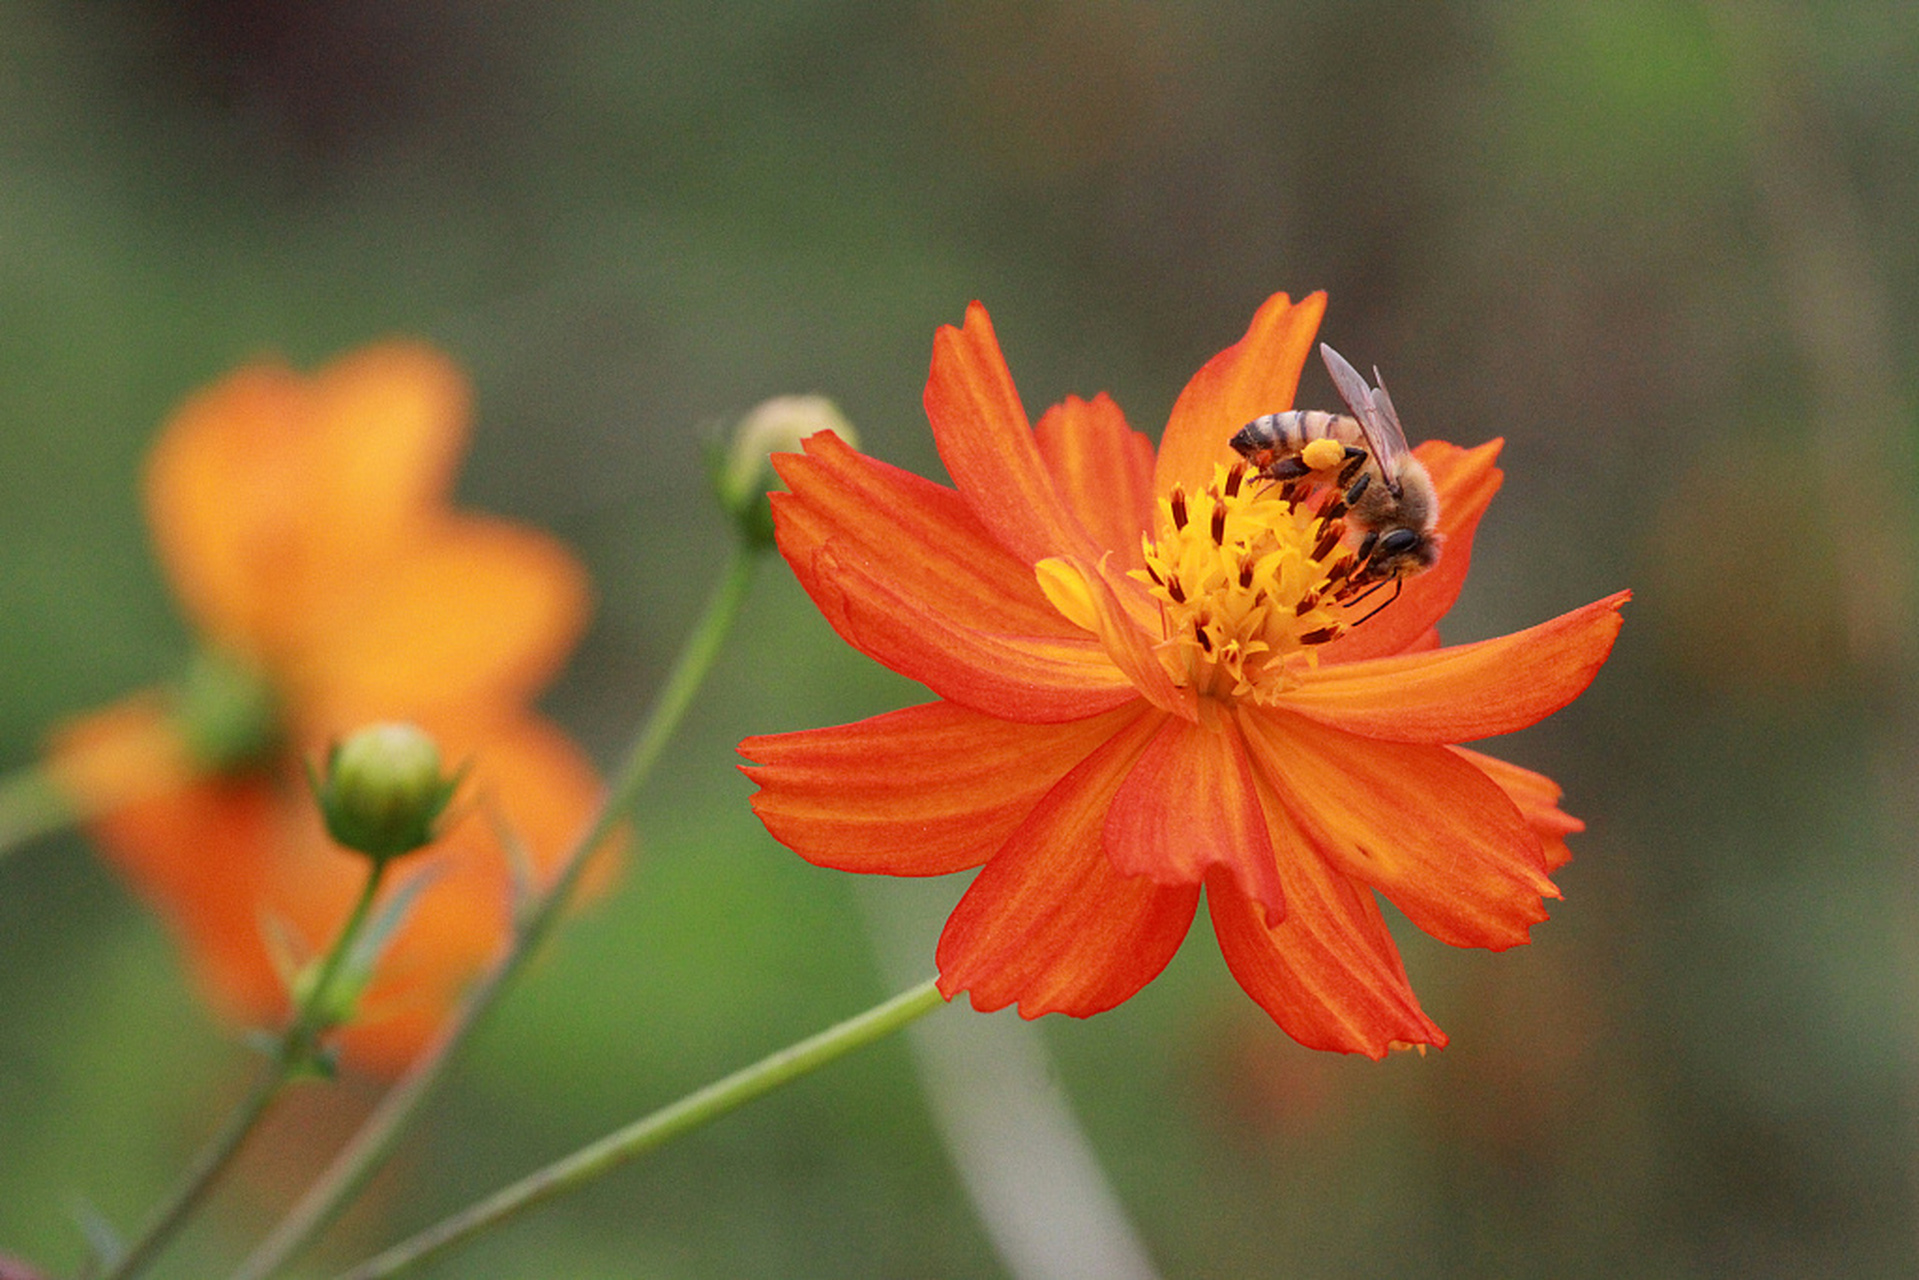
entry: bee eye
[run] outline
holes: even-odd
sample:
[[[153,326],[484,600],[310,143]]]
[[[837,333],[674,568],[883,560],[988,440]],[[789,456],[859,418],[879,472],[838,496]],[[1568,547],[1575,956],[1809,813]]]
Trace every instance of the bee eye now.
[[[1411,551],[1419,545],[1420,535],[1411,529],[1399,528],[1388,531],[1381,536],[1374,551],[1375,557],[1402,555]]]

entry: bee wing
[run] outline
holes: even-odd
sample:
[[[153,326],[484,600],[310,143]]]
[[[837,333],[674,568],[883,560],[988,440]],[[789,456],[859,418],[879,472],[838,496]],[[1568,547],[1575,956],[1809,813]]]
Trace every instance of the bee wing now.
[[[1382,467],[1386,467],[1388,475],[1398,475],[1398,460],[1411,452],[1401,424],[1378,369],[1374,367],[1375,387],[1373,393],[1374,406],[1380,417],[1375,429],[1375,443],[1382,446]]]
[[[1394,479],[1399,473],[1398,461],[1409,452],[1402,428],[1383,384],[1374,391],[1355,368],[1327,344],[1321,343],[1320,352],[1337,389],[1358,422],[1369,449],[1379,466],[1380,473],[1397,493],[1398,486]]]

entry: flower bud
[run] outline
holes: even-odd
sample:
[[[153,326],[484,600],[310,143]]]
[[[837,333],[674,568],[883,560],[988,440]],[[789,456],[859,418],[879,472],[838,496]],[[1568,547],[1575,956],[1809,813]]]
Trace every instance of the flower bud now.
[[[331,748],[323,776],[315,781],[315,794],[330,835],[340,844],[380,861],[418,849],[435,839],[437,823],[459,783],[460,775],[442,776],[440,752],[432,738],[413,724],[384,722],[359,730]]]
[[[816,395],[789,395],[766,400],[749,412],[736,426],[731,443],[713,479],[721,505],[733,516],[749,544],[757,547],[772,546],[773,530],[766,494],[769,487],[779,487],[767,458],[774,452],[796,452],[805,438],[822,431],[832,431],[849,445],[858,446],[854,428],[830,399]]]

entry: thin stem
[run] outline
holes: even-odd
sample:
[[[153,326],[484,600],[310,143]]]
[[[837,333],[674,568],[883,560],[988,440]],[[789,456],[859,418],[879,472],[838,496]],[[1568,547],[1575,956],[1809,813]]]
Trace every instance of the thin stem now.
[[[390,863],[385,859],[370,859],[368,875],[344,925],[339,932],[281,1042],[277,1055],[283,1072],[288,1079],[312,1065],[319,1048],[318,1039],[328,1028],[331,988],[359,939],[359,935],[369,916]]]
[[[530,903],[504,953],[474,985],[442,1030],[298,1203],[234,1273],[233,1280],[262,1280],[296,1256],[345,1209],[381,1165],[456,1055],[555,924],[595,852],[627,817],[643,784],[714,663],[746,597],[761,552],[741,544],[714,591],[620,767],[593,824],[571,850],[550,887]]]
[[[37,839],[74,824],[80,816],[71,798],[38,766],[26,766],[0,779],[0,861]]]
[[[130,1280],[144,1271],[200,1205],[285,1086],[312,1068],[321,1034],[326,1030],[329,993],[367,918],[385,873],[386,862],[372,861],[360,894],[302,1001],[293,1012],[270,1063],[263,1068],[249,1092],[183,1174],[171,1195],[154,1213],[133,1243],[107,1270],[102,1280]]]
[[[222,1129],[203,1149],[184,1173],[170,1198],[157,1209],[137,1238],[108,1270],[102,1280],[124,1280],[141,1274],[196,1210],[291,1077],[280,1054],[262,1068],[247,1095],[231,1113]]]
[[[864,1045],[885,1037],[945,1003],[934,980],[930,979],[869,1010],[700,1089],[504,1189],[348,1271],[336,1280],[373,1280],[396,1275],[547,1200],[591,1182],[629,1160],[705,1124]]]

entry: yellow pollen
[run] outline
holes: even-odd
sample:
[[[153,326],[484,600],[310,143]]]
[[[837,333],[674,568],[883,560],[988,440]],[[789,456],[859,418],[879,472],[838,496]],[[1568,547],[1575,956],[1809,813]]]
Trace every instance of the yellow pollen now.
[[[1194,494],[1176,488],[1161,500],[1160,538],[1144,540],[1146,568],[1131,573],[1160,605],[1164,636],[1159,650],[1176,681],[1212,697],[1273,698],[1294,682],[1293,665],[1317,660],[1311,648],[1344,633],[1344,605],[1351,596],[1352,553],[1341,544],[1342,526],[1284,498],[1281,486],[1266,483],[1241,463],[1217,466],[1211,484]]]
[[[1324,438],[1317,438],[1306,443],[1300,454],[1300,461],[1314,472],[1331,470],[1345,462],[1345,447],[1336,440]]]

